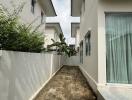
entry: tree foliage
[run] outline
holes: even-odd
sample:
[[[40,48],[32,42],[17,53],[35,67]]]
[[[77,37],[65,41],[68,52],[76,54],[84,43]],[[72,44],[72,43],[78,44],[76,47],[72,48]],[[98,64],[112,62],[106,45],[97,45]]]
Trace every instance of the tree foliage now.
[[[44,48],[43,49],[44,42],[44,38],[41,33],[38,32],[37,29],[33,30],[31,23],[28,27],[26,24],[21,24],[19,21],[19,13],[21,13],[24,6],[23,3],[19,8],[15,8],[13,12],[11,14],[4,6],[0,5],[0,48],[6,50],[20,51],[27,52],[41,52]]]
[[[49,48],[56,47],[58,54],[63,54],[63,53],[67,55],[68,55],[68,57],[75,55],[77,53],[76,50],[68,46],[68,45],[65,41],[64,35],[63,34],[59,34],[59,40],[61,40],[56,42],[54,39],[51,39],[53,42],[54,43],[48,46],[49,51],[51,49]]]

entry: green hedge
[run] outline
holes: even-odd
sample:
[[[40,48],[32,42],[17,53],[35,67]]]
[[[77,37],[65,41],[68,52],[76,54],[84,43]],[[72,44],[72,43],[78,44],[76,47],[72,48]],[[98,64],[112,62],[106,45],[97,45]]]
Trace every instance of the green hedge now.
[[[30,26],[32,25],[27,26],[24,24],[19,23],[19,16],[18,16],[21,11],[23,7],[17,8],[17,10],[15,9],[13,13],[10,14],[8,11],[1,6],[0,9],[0,48],[6,50],[20,51],[27,52],[39,52],[43,51],[44,47],[43,49],[44,41],[44,35],[43,37],[41,33],[37,32],[37,30],[32,30],[34,29]]]

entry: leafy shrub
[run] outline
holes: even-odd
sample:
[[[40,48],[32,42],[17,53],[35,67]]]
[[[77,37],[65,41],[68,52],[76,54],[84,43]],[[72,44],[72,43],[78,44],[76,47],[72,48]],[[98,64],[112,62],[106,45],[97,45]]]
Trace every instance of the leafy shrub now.
[[[32,31],[33,30],[32,25],[27,26],[24,24],[20,24],[19,21],[19,14],[22,10],[24,5],[23,5],[18,9],[19,8],[15,9],[14,10],[12,13],[10,13],[6,10],[8,9],[6,9],[2,6],[1,5],[0,12],[0,48],[6,50],[20,51],[27,52],[41,52],[44,48],[43,49],[44,41],[44,36],[42,36],[42,34],[37,31],[37,27],[36,29],[35,27],[36,30]]]
[[[69,57],[76,55],[77,51],[69,46],[68,45],[65,41],[64,35],[62,34],[59,35],[59,40],[61,40],[56,42],[55,40],[51,39],[53,42],[53,44],[47,46],[49,47],[46,49],[50,50],[50,48],[54,47],[58,48],[57,49],[58,54],[64,54],[68,56]]]

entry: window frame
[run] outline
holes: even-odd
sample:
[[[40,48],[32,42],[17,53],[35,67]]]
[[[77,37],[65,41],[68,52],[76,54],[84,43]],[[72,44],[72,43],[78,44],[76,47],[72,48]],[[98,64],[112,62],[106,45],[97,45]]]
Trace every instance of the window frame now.
[[[87,56],[91,56],[91,31],[90,30],[86,33],[85,38],[85,55]]]
[[[80,63],[83,64],[83,47],[84,45],[83,40],[81,40],[80,45]]]
[[[131,88],[132,87],[132,84],[128,84],[128,83],[111,83],[107,81],[107,71],[105,70],[106,71],[106,80],[105,81],[107,85],[109,85],[109,86],[125,86],[125,87],[130,87]],[[120,14],[120,15],[123,15],[123,14],[132,14],[132,12],[104,12],[104,14],[105,16],[104,17],[105,17],[105,39],[106,39],[106,16],[107,14]],[[105,51],[107,48],[105,48]],[[105,67],[107,68],[107,65]],[[106,42],[106,40],[105,41]],[[106,44],[106,43],[105,43]],[[106,46],[106,45],[105,45]],[[107,63],[107,62],[106,62]]]

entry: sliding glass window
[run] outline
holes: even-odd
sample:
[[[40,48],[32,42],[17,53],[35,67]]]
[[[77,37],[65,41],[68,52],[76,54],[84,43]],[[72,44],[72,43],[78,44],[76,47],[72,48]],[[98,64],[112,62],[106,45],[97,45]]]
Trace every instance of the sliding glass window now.
[[[80,63],[83,64],[83,39],[80,43]]]
[[[106,60],[107,66],[106,64],[107,78],[107,82],[110,83],[117,83],[128,84],[132,84],[132,13],[106,13],[106,52],[107,50],[106,56]]]

